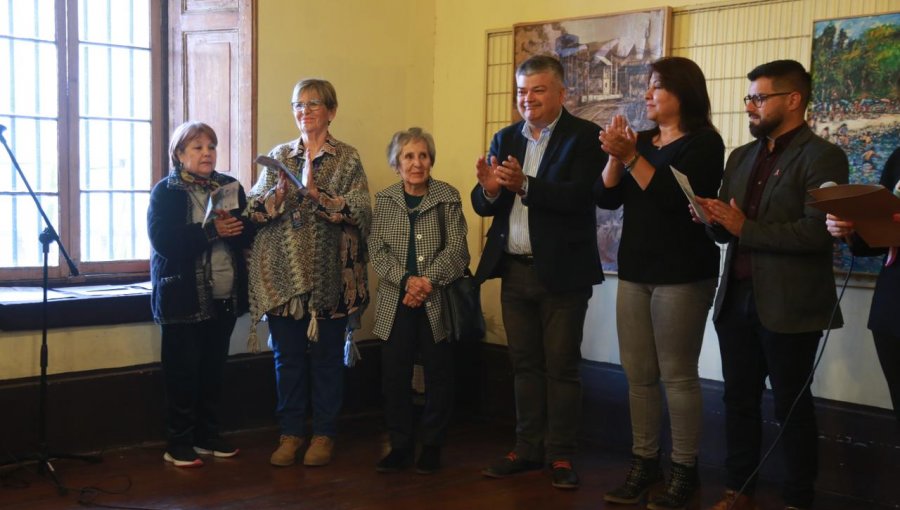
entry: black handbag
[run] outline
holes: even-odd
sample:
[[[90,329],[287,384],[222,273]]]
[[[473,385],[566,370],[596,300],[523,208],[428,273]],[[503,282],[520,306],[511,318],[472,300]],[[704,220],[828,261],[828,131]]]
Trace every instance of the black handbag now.
[[[463,275],[440,289],[442,300],[442,314],[448,326],[448,337],[450,341],[474,341],[482,339],[485,335],[486,327],[481,305],[480,294],[480,287],[467,266]],[[443,250],[445,246],[446,219],[445,204],[442,202],[438,204],[439,224],[441,239],[439,251]]]

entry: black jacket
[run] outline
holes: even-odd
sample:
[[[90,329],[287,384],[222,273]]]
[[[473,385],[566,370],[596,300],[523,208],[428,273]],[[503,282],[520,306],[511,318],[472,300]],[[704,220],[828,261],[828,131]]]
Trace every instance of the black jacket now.
[[[603,276],[596,238],[596,215],[592,195],[592,187],[605,164],[607,156],[601,149],[598,137],[600,129],[595,123],[575,117],[564,109],[552,133],[536,175],[528,179],[528,194],[524,201],[528,208],[529,231],[536,272],[544,285],[554,292],[574,290],[602,282]],[[516,195],[504,188],[493,204],[485,198],[481,184],[476,184],[470,195],[476,214],[494,217],[476,274],[479,281],[499,276],[500,260],[506,246],[509,229],[509,217]],[[498,131],[493,138],[489,154],[502,161],[511,155],[524,165],[527,140],[521,133],[524,120]]]
[[[208,282],[198,282],[196,276],[197,259],[204,256],[218,238],[214,225],[210,221],[205,227],[191,221],[191,198],[177,172],[173,172],[154,186],[151,192],[148,213],[148,231],[152,249],[150,264],[151,281],[153,288],[151,303],[154,320],[159,323],[195,322],[211,318],[212,308],[203,304],[211,302],[211,289]],[[247,204],[243,188],[239,188],[239,208],[231,211],[234,216],[240,218],[244,226],[242,234],[225,240],[234,261],[234,313],[239,316],[249,310],[247,270],[243,250],[249,248],[253,240],[254,225],[240,214]],[[236,181],[232,177],[215,172],[211,178],[224,185]]]

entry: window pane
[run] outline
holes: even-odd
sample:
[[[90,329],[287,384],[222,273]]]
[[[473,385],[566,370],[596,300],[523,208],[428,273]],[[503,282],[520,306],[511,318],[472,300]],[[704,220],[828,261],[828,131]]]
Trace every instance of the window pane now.
[[[0,123],[8,127],[4,135],[31,187],[37,192],[56,194],[58,185],[56,135],[57,124],[55,120],[40,120],[21,118],[0,117]],[[0,192],[27,192],[27,189],[12,164],[4,148],[0,151]]]
[[[111,111],[110,102],[111,97],[109,88],[110,80],[109,48],[93,45],[82,44],[80,53],[81,57],[80,66],[80,82],[81,86],[80,95],[80,110],[82,116],[109,116]]]
[[[83,85],[80,93],[81,99],[80,108],[82,116],[150,119],[151,102],[150,55],[149,50],[137,50],[86,44],[81,44],[81,52],[80,81]]]
[[[83,42],[107,43],[116,45],[135,46],[149,48],[150,43],[149,32],[149,25],[146,21],[149,17],[149,0],[79,0],[79,11],[83,13],[79,29],[79,39]]]
[[[81,187],[82,191],[119,190],[135,190],[148,191],[151,186],[151,127],[149,122],[139,122],[96,120],[82,120],[81,125]]]
[[[51,43],[36,43],[31,41],[13,40],[11,46],[6,40],[0,46],[3,60],[8,59],[8,74],[0,75],[0,95],[4,96],[0,103],[7,106],[2,111],[27,115],[56,116],[57,109],[56,84],[57,79],[55,46]]]
[[[54,26],[55,12],[53,0],[0,0],[0,35],[7,35],[52,41],[54,37]]]
[[[81,159],[79,172],[81,213],[81,252],[83,261],[102,261],[149,258],[149,245],[146,232],[146,214],[152,177],[151,91],[152,83],[149,44],[149,4],[147,0],[79,0],[80,12],[84,13],[79,23],[80,45],[80,135]]]
[[[26,194],[0,194],[0,214],[12,220],[12,230],[0,229],[0,267],[34,267],[43,265],[43,255],[39,236],[46,226],[41,217],[31,196]],[[51,221],[55,223],[53,228],[58,228],[58,201],[55,196],[39,196],[41,205]],[[55,267],[58,259],[58,246],[54,243],[50,245],[49,256],[49,265]]]
[[[149,242],[146,230],[146,211],[149,199],[149,193],[103,192],[82,193],[82,261],[105,261],[149,258]]]
[[[79,39],[83,41],[110,42],[110,32],[111,28],[109,18],[109,8],[110,0],[80,0],[79,3]]]
[[[149,122],[137,122],[94,120],[81,120],[82,142],[81,189],[82,261],[96,261],[142,259],[148,256],[148,243],[146,229],[146,211],[151,183],[150,163],[151,159],[150,147],[151,129]]]

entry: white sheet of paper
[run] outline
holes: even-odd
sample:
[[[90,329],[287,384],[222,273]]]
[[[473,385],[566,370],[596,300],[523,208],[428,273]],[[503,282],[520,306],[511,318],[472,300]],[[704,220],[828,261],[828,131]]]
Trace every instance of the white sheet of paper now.
[[[688,178],[686,175],[677,170],[674,166],[670,165],[670,168],[676,180],[695,212],[700,221],[706,225],[711,226],[711,223],[697,200]]]

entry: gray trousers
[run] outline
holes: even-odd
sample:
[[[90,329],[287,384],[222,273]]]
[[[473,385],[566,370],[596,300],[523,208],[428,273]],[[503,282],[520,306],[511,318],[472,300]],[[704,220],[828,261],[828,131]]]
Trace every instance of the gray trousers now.
[[[691,283],[662,285],[637,283],[619,280],[617,296],[617,325],[621,362],[629,384],[629,399],[633,440],[632,453],[641,457],[649,458],[658,456],[662,416],[662,398],[660,384],[665,388],[671,425],[672,445],[672,460],[680,464],[695,465],[702,419],[702,401],[698,372],[698,362],[707,316],[715,294],[716,278]]]
[[[566,292],[551,292],[539,280],[533,266],[505,256],[501,288],[502,313],[514,375],[514,385],[517,419],[515,453],[522,458],[535,461],[571,460],[576,451],[578,425],[580,420],[582,394],[580,377],[581,345],[587,304],[592,292],[592,287]]]

